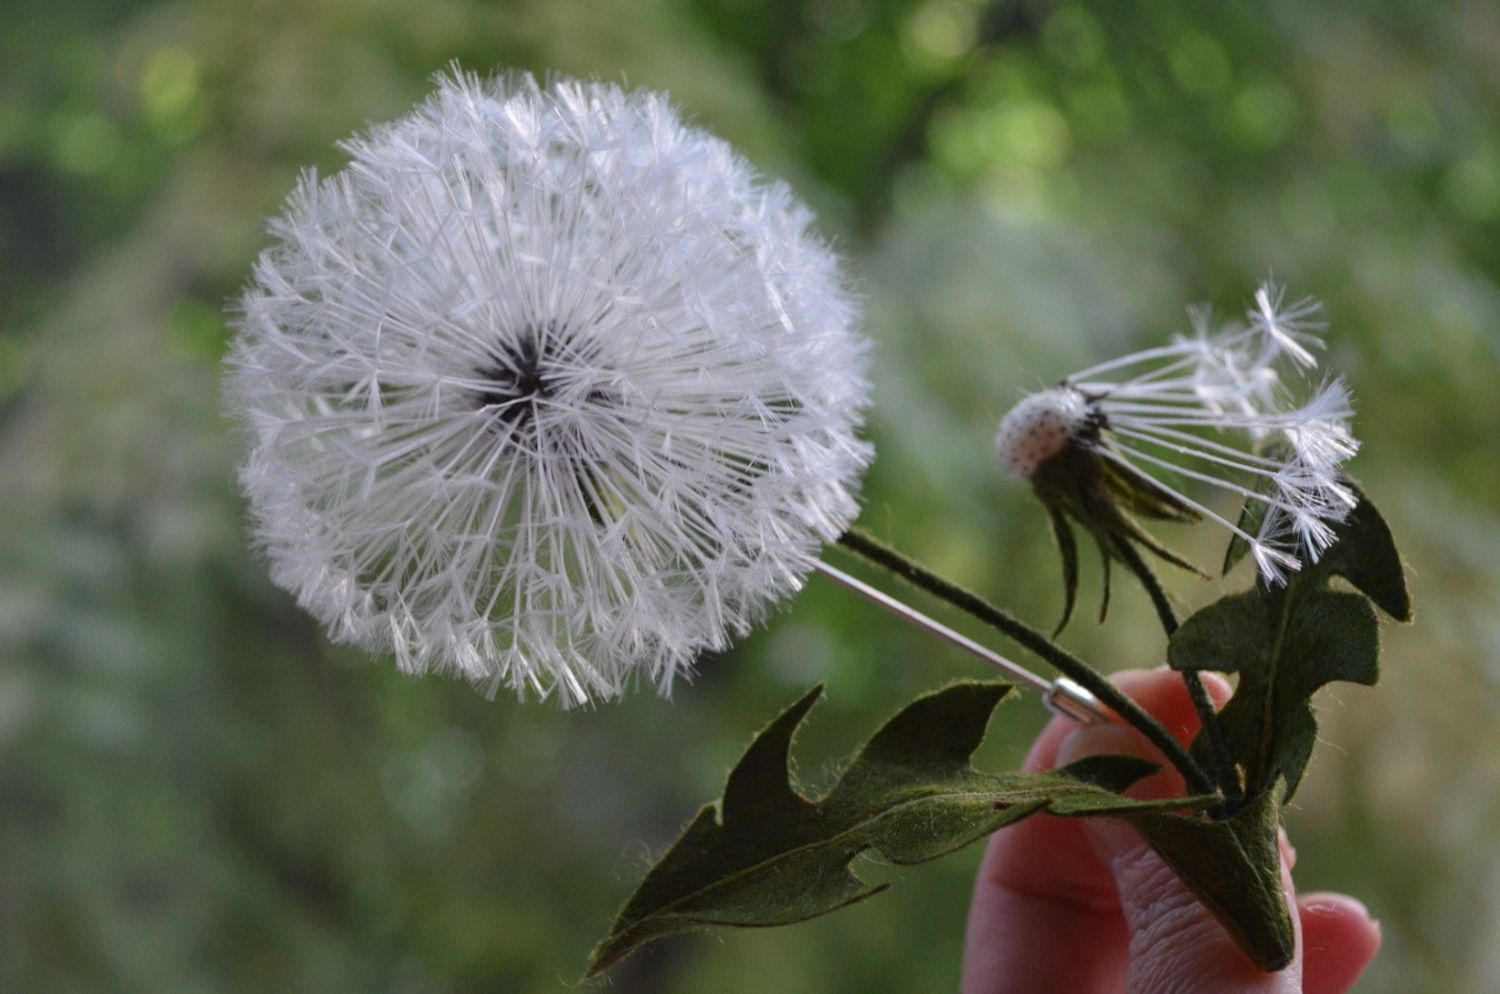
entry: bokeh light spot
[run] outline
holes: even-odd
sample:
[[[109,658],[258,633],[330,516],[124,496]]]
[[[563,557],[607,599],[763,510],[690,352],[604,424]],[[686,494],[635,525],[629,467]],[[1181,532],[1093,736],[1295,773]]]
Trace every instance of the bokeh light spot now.
[[[1298,115],[1297,102],[1291,91],[1277,79],[1263,78],[1246,86],[1233,98],[1228,123],[1233,139],[1243,147],[1254,150],[1267,150],[1277,146],[1287,139],[1295,125]]]
[[[972,5],[954,0],[929,0],[909,20],[903,33],[903,49],[910,63],[915,67],[936,70],[940,69],[968,54],[977,42],[977,13]]]
[[[1085,10],[1076,6],[1067,6],[1056,11],[1045,23],[1042,30],[1042,42],[1047,54],[1059,64],[1067,68],[1080,71],[1093,68],[1101,62],[1105,53],[1104,34],[1098,22]]]
[[[1490,221],[1500,218],[1500,162],[1492,154],[1480,154],[1463,159],[1451,167],[1444,179],[1443,192],[1446,199],[1460,213],[1475,221]]]
[[[108,168],[115,158],[120,146],[119,131],[112,121],[102,114],[95,112],[64,118],[57,130],[55,150],[56,161],[64,170],[82,176],[96,175]]]
[[[1441,125],[1436,108],[1424,94],[1409,89],[1395,97],[1387,108],[1384,117],[1384,123],[1393,140],[1404,150],[1414,156],[1422,157],[1428,155],[1436,146],[1441,135]]]
[[[204,114],[201,104],[200,73],[197,59],[185,49],[168,45],[153,52],[146,61],[140,77],[139,89],[145,116],[167,141],[185,140],[202,122]]]
[[[1193,31],[1182,35],[1170,49],[1168,59],[1171,74],[1175,82],[1186,92],[1207,96],[1219,94],[1230,81],[1232,73],[1229,58],[1222,46],[1211,36],[1202,32]]]

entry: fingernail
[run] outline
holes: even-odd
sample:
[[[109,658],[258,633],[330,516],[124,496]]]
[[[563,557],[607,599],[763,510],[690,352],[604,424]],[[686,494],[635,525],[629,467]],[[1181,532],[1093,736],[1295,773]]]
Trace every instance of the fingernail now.
[[[1210,697],[1218,707],[1222,707],[1225,702],[1232,696],[1233,688],[1232,684],[1220,674],[1209,671],[1204,671],[1199,674]]]
[[[1303,896],[1302,904],[1305,910],[1314,914],[1334,916],[1352,914],[1378,925],[1363,902],[1349,895],[1332,893],[1317,893]]]

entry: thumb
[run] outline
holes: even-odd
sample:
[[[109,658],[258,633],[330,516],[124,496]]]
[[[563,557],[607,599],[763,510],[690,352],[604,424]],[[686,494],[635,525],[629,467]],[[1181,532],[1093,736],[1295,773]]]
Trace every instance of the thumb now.
[[[1273,994],[1301,992],[1301,952],[1291,966],[1276,974],[1263,974],[1250,964],[1221,925],[1139,835],[1125,823],[1112,819],[1088,818],[1084,823],[1085,834],[1100,860],[1114,877],[1122,913],[1130,935],[1130,961],[1126,990],[1132,994]],[[1059,748],[1058,759],[1060,766],[1096,754],[1127,754],[1162,763],[1162,757],[1141,735],[1122,725],[1080,727]],[[1170,766],[1135,785],[1128,793],[1140,799],[1179,796],[1186,792],[1182,778]],[[1291,895],[1291,880],[1283,867],[1283,885]]]

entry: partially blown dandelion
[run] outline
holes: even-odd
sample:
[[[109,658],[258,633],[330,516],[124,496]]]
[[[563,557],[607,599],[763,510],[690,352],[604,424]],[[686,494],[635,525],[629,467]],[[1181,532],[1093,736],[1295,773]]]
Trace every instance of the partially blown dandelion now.
[[[856,514],[855,488],[870,451],[855,435],[867,400],[865,347],[833,253],[808,230],[810,215],[782,185],[764,182],[726,143],[682,123],[663,97],[562,80],[544,87],[526,75],[487,82],[455,74],[409,116],[344,143],[352,164],[330,179],[308,174],[271,230],[280,243],[262,255],[245,295],[226,393],[253,440],[240,476],[275,577],[341,641],[395,654],[403,670],[442,671],[575,703],[618,694],[638,673],[665,690],[701,650],[719,648],[800,583],[824,540],[835,538]]]
[[[1317,303],[1306,299],[1285,306],[1282,290],[1268,283],[1258,288],[1248,324],[1211,328],[1207,311],[1191,310],[1196,335],[1092,367],[1023,400],[1002,419],[996,441],[998,459],[1013,476],[1030,482],[1048,509],[1063,553],[1070,613],[1076,581],[1076,551],[1067,520],[1075,520],[1094,535],[1105,558],[1140,563],[1130,544],[1138,544],[1178,566],[1193,568],[1150,537],[1131,516],[1183,521],[1211,518],[1246,544],[1266,582],[1277,583],[1321,554],[1334,540],[1333,527],[1355,504],[1354,494],[1341,480],[1340,467],[1358,448],[1347,426],[1352,413],[1347,387],[1338,379],[1325,383],[1306,403],[1292,404],[1281,370],[1283,356],[1302,368],[1315,366]],[[1231,492],[1249,501],[1252,514],[1236,524],[1162,480],[1163,473]]]

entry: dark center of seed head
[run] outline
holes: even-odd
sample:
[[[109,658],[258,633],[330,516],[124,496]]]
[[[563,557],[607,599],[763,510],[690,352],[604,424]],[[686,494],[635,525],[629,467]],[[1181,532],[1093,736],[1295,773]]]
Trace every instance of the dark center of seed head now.
[[[534,415],[536,402],[551,396],[554,384],[544,346],[539,344],[537,334],[531,329],[525,329],[512,341],[504,343],[491,350],[487,362],[475,371],[486,384],[476,392],[476,406],[489,409],[497,419],[510,424],[516,424]],[[549,338],[556,328],[548,327]]]
[[[487,411],[503,424],[515,426],[534,419],[539,402],[557,395],[560,389],[563,369],[569,366],[580,368],[597,362],[599,355],[598,345],[576,340],[555,322],[548,321],[539,335],[535,328],[526,328],[512,340],[498,344],[489,351],[486,362],[475,371],[485,384],[474,392],[476,408]],[[614,407],[618,402],[618,395],[603,385],[587,391],[583,399],[590,404]]]
[[[1104,432],[1110,428],[1109,420],[1101,405],[1101,401],[1106,398],[1106,394],[1081,392],[1086,404],[1086,416],[1077,436],[1079,440],[1088,443],[1096,443]]]

